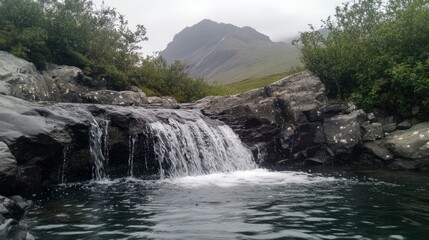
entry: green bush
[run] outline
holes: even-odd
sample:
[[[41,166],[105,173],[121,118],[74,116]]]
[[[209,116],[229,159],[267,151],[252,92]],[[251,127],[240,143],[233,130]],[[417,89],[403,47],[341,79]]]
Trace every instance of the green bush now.
[[[408,117],[413,106],[420,106],[426,118],[429,117],[429,20],[429,3],[425,0],[359,0],[352,3],[346,3],[336,9],[336,14],[324,21],[322,27],[330,33],[326,36],[314,28],[309,32],[302,33],[300,39],[294,43],[301,49],[302,60],[307,68],[319,75],[326,86],[329,96],[352,100],[364,108],[379,108]]]

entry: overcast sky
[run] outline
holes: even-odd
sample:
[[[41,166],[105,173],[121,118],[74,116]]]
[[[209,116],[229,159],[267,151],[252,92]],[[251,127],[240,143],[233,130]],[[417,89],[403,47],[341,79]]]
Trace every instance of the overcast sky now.
[[[106,5],[115,8],[126,17],[131,27],[137,24],[142,24],[146,27],[149,40],[141,44],[143,48],[143,53],[149,55],[156,51],[164,50],[169,42],[173,40],[174,35],[186,27],[191,26],[204,19],[209,19],[218,22],[229,23],[240,27],[249,26],[268,36],[274,41],[278,41],[285,38],[293,36],[299,32],[308,30],[308,24],[312,24],[316,27],[320,26],[320,21],[335,13],[335,7],[347,0],[104,0]],[[92,0],[98,7],[103,0]]]

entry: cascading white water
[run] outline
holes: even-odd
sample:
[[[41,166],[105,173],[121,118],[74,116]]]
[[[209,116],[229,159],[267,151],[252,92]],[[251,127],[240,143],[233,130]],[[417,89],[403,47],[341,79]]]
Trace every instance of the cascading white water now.
[[[103,132],[104,132],[100,127],[98,123],[94,118],[92,124],[91,122],[90,131],[90,137],[89,141],[90,149],[91,156],[94,164],[93,169],[93,179],[97,181],[103,180],[106,176],[105,167],[105,158],[103,154],[102,143]]]
[[[160,167],[160,172],[161,178],[194,175],[199,175],[217,172],[228,172],[238,170],[246,170],[256,168],[251,151],[245,147],[238,137],[231,128],[225,125],[216,125],[212,126],[202,119],[198,119],[195,121],[179,121],[169,118],[167,123],[158,121],[151,123],[149,128],[156,139],[154,141],[154,151]]]
[[[135,143],[137,138],[137,134],[133,134],[129,136],[129,151],[128,168],[128,175],[129,177],[133,177],[134,167],[134,157]]]
[[[103,153],[105,158],[105,162],[107,166],[109,163],[109,153],[108,138],[108,134],[109,122],[111,121],[106,119],[104,123],[103,147]]]

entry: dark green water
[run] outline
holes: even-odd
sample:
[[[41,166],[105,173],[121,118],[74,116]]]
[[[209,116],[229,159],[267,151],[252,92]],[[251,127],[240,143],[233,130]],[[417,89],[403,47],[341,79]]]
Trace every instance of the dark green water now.
[[[247,239],[429,239],[429,178],[421,174],[385,173],[370,172],[362,173],[350,172],[336,173],[272,172],[259,169],[250,171],[182,178],[171,180],[159,181],[124,179],[99,183],[88,183],[53,187],[34,197],[41,199],[35,202],[40,206],[35,208],[29,213],[28,221],[33,234],[40,239]]]

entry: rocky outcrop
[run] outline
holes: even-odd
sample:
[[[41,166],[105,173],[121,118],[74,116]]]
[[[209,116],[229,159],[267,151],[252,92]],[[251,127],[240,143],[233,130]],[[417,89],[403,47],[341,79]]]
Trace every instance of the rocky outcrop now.
[[[241,94],[223,97],[209,97],[196,102],[194,107],[199,108],[204,114],[223,121],[232,127],[239,135],[244,142],[251,147],[260,164],[274,166],[280,163],[284,164],[308,161],[326,163],[331,161],[332,153],[327,146],[325,133],[323,129],[323,119],[347,109],[347,106],[329,104],[324,92],[324,86],[316,76],[308,72],[295,75],[268,86]]]
[[[106,81],[98,81],[90,77],[84,75],[82,71],[78,68],[69,66],[60,66],[52,64],[48,64],[47,69],[40,73],[33,64],[6,52],[0,51],[0,94],[5,95],[13,96],[24,100],[36,102],[55,102],[78,103],[90,103],[110,105],[131,106],[154,107],[170,108],[172,109],[179,108],[179,105],[175,99],[171,97],[147,97],[145,93],[138,88],[134,86],[128,91],[120,91],[106,90]]]
[[[22,99],[30,101],[70,102],[83,102],[83,96],[88,92],[100,89],[105,89],[105,82],[97,81],[89,77],[85,76],[79,68],[67,66],[48,65],[46,70],[42,72],[37,71],[36,67],[31,63],[16,57],[6,52],[0,51],[0,94],[13,96]]]
[[[148,99],[146,95],[142,92],[124,91],[100,90],[101,91],[93,91],[85,94],[84,96],[85,102],[91,103],[106,104],[112,105],[131,106],[143,106],[148,103]]]
[[[148,129],[148,124],[158,121],[165,122],[172,120],[179,122],[205,121],[210,125],[220,124],[220,122],[205,117],[198,110],[186,109],[179,110],[158,108],[152,109],[133,106],[118,106],[95,104],[77,104],[69,103],[43,104],[29,102],[9,96],[0,96],[0,194],[8,195],[19,194],[29,194],[44,184],[50,184],[91,180],[95,169],[94,155],[104,155],[106,164],[107,175],[112,178],[128,176],[128,165],[132,143],[137,145],[132,156],[135,160],[134,169],[134,176],[148,177],[159,173],[159,163],[154,156],[154,150],[152,145],[156,140]]]
[[[362,110],[356,108],[353,104],[342,102],[332,102],[326,98],[323,85],[318,77],[308,72],[304,72],[283,79],[271,85],[241,94],[222,97],[207,97],[195,103],[193,107],[201,109],[204,114],[223,121],[232,127],[246,144],[251,147],[254,154],[260,164],[274,168],[295,164],[371,165],[384,166],[397,169],[427,169],[427,149],[429,129],[426,123],[414,126],[410,129],[401,131],[394,130],[410,128],[409,122],[404,122],[397,124],[399,120],[389,116],[378,121],[374,113],[367,114]]]
[[[23,217],[27,209],[32,205],[32,201],[27,201],[19,196],[14,196],[10,198],[7,198],[0,195],[0,239],[9,240],[31,240],[35,238],[28,232],[28,228],[26,224],[20,221]]]

